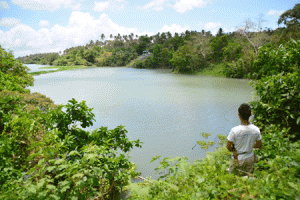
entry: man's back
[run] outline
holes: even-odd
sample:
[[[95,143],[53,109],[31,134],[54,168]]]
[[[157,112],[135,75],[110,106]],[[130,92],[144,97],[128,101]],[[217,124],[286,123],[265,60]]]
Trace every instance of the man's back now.
[[[253,148],[254,144],[255,146],[256,141],[261,140],[261,136],[260,131],[258,127],[252,124],[248,125],[240,125],[233,128],[231,130],[227,138],[229,141],[233,142],[236,150],[239,156],[238,155],[238,160],[243,160],[250,157],[254,155]]]

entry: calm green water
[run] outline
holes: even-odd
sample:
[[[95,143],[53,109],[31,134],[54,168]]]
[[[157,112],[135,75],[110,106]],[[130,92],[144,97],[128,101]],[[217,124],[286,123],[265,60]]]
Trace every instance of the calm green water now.
[[[213,134],[206,140],[215,140],[218,134],[228,135],[231,128],[239,124],[237,113],[238,106],[242,103],[252,101],[254,89],[244,80],[187,75],[179,75],[171,74],[169,70],[149,70],[118,67],[116,68],[93,68],[58,72],[36,76],[34,86],[28,88],[33,92],[39,92],[53,99],[56,104],[66,104],[69,99],[74,98],[78,101],[85,100],[88,106],[94,108],[93,112],[96,116],[96,122],[88,130],[94,129],[105,126],[111,129],[123,124],[128,131],[128,137],[132,140],[139,139],[144,143],[142,148],[135,148],[130,152],[131,160],[138,165],[137,170],[141,172],[143,177],[157,178],[154,168],[158,166],[158,162],[150,163],[151,158],[156,155],[164,157],[186,156],[191,161],[205,157],[206,152],[197,146],[192,150],[198,140],[204,140],[199,133],[205,132]],[[215,146],[208,150],[213,151]]]

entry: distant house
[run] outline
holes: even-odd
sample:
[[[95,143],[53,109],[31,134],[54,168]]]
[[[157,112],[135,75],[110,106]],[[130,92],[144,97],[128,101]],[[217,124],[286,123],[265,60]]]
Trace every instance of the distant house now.
[[[151,53],[147,50],[142,52],[144,53],[141,55],[146,55]]]

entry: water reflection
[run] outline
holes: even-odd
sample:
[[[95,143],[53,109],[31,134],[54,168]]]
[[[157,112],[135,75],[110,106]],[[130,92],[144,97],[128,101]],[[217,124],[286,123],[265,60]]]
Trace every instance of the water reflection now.
[[[50,65],[45,65],[31,64],[26,64],[26,66],[30,68],[29,73],[33,72],[48,71],[57,70],[57,68],[55,69],[40,69],[38,68],[45,67],[50,67]]]

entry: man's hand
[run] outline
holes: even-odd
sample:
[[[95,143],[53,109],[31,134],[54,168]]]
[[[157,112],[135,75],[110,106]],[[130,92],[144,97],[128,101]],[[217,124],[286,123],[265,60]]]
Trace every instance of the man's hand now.
[[[262,146],[262,142],[263,141],[260,140],[256,141],[255,146],[254,144],[253,148],[258,148],[259,150]]]
[[[226,148],[231,152],[236,151],[234,147],[234,143],[230,141],[227,141],[227,145]]]

